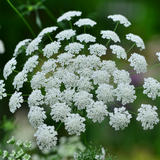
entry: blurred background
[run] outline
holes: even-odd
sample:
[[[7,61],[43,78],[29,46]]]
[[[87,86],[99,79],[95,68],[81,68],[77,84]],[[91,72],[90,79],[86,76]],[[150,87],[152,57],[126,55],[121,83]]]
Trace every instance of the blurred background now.
[[[44,0],[43,3],[48,9],[38,7],[41,1],[33,0],[19,0],[11,1],[14,5],[23,15],[33,30],[37,35],[43,28],[56,25],[56,19],[64,13],[71,10],[82,11],[82,17],[87,17],[92,19],[98,23],[90,32],[100,40],[100,30],[107,30],[105,29],[113,30],[116,24],[111,20],[106,17],[113,14],[122,14],[130,21],[132,25],[126,28],[120,24],[116,31],[125,47],[129,48],[132,43],[126,43],[125,36],[126,34],[131,33],[138,35],[145,41],[146,49],[142,51],[135,47],[132,51],[139,53],[145,56],[150,67],[151,66],[158,62],[156,52],[160,52],[160,16],[159,9],[160,1],[156,0],[151,1],[149,0],[78,0]],[[135,120],[136,116],[133,115],[133,117],[129,127],[122,131],[115,131],[108,123],[108,118],[102,123],[102,127],[97,123],[90,123],[87,129],[87,137],[88,141],[92,141],[94,145],[101,145],[106,148],[110,154],[117,156],[119,160],[160,160],[160,124],[156,125],[153,130],[144,131],[142,128],[140,123]],[[11,59],[16,45],[22,40],[29,38],[33,39],[33,36],[19,16],[17,14],[5,0],[0,0],[0,39],[4,42],[5,48],[5,53],[0,55],[0,79],[3,79],[3,68],[7,61]],[[19,108],[14,115],[9,112],[8,105],[8,99],[6,98],[0,101],[0,122],[4,121],[4,115],[16,123],[20,121],[19,127],[22,127],[17,131],[18,135],[24,137],[28,135],[28,132],[33,136],[34,132],[32,129],[28,130],[29,125],[27,119],[28,108],[26,106]],[[141,103],[154,105],[160,107],[160,97],[153,101],[147,98],[147,96],[140,94],[138,98],[133,105],[128,106],[132,111],[136,111],[140,106]],[[152,76],[160,82],[159,70],[159,66],[142,75],[133,76],[135,85],[140,86],[143,84],[142,77]],[[10,128],[6,128],[11,126],[11,130],[15,127],[6,123],[5,129],[0,129],[0,143],[3,143],[5,135]],[[12,78],[10,78],[6,82],[7,93],[13,93],[12,82]],[[53,16],[49,16],[51,12]],[[159,110],[159,116],[160,114],[160,109]]]

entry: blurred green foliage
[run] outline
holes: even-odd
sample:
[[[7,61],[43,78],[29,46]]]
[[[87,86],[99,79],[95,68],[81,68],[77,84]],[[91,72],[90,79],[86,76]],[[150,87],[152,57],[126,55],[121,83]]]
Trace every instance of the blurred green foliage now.
[[[100,37],[100,30],[113,29],[116,24],[107,19],[107,16],[113,14],[121,14],[128,18],[128,19],[132,24],[128,29],[120,25],[117,31],[120,38],[125,39],[125,34],[130,33],[130,32],[138,35],[147,43],[156,35],[160,41],[160,38],[159,0],[152,1],[148,0],[74,0],[36,0],[19,0],[11,1],[14,5],[23,15],[32,28],[36,35],[40,32],[42,28],[56,25],[56,19],[65,12],[71,10],[82,11],[82,17],[87,17],[96,21],[97,23],[96,27],[92,31],[98,40]],[[92,140],[97,145],[101,144],[104,147],[112,154],[117,156],[119,160],[156,160],[160,159],[160,124],[156,125],[153,130],[144,131],[139,123],[135,120],[135,116],[133,116],[130,126],[122,131],[116,131],[109,126],[107,118],[101,125],[91,123],[87,128],[87,134],[88,140]],[[6,52],[2,55],[0,55],[0,79],[3,79],[3,67],[8,60],[10,60],[14,52],[15,47],[19,41],[29,38],[33,39],[33,36],[24,23],[7,2],[7,0],[0,0],[0,39],[4,41]],[[127,106],[135,112],[141,103],[149,103],[158,107],[159,107],[160,98],[158,98],[154,101],[150,101],[145,95],[141,95],[134,105]],[[3,115],[11,116],[8,107],[8,98],[0,102],[0,120],[3,120]],[[6,80],[8,92],[13,92],[11,85],[12,81]],[[4,132],[0,131],[0,137],[3,138]],[[160,80],[160,76],[157,74],[155,78]],[[151,48],[151,54],[153,54]]]

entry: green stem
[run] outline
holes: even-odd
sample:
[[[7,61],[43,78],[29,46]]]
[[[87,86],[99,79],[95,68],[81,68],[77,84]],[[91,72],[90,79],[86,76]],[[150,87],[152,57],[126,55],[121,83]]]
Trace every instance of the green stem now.
[[[129,112],[133,114],[137,115],[137,113],[127,110]],[[111,103],[113,104],[120,108],[122,107],[112,102]]]
[[[49,38],[51,41],[52,43],[53,41],[50,35],[48,34],[47,34]]]
[[[17,73],[19,73],[19,71],[13,70],[11,70]]]
[[[7,1],[9,4],[21,18],[27,26],[28,28],[31,32],[34,37],[36,37],[36,36],[32,29],[25,19],[23,17],[20,12],[16,9],[10,1],[11,0],[7,0]]]
[[[111,103],[120,108],[122,107],[117,104],[113,102],[111,102]]]
[[[157,64],[148,68],[148,69],[146,70],[151,69],[155,67],[160,65],[160,63]]]
[[[82,135],[81,133],[82,138],[84,139],[85,145],[86,146],[90,147],[89,146],[89,145],[86,140],[86,136],[84,132]],[[83,135],[84,133],[84,137]]]
[[[7,96],[12,96],[12,94],[7,94]]]
[[[119,24],[119,22],[118,20],[114,29],[114,33],[115,32]],[[106,46],[105,44],[106,48],[111,40],[111,37],[106,44]]]
[[[38,0],[34,1],[38,3],[36,4],[38,4],[44,7],[45,11],[54,22],[57,22],[56,18],[55,18],[48,8],[44,5],[42,1],[41,2]]]
[[[31,94],[24,94],[21,96],[29,96]]]
[[[105,46],[107,47],[110,41],[111,41],[111,37],[107,42]]]
[[[143,89],[143,87],[135,87],[135,89]]]
[[[130,75],[135,74],[137,73],[135,72],[131,73],[130,74]]]
[[[126,69],[126,71],[128,71],[134,67],[129,67],[131,68]]]
[[[84,25],[84,33],[86,33],[86,25]]]
[[[73,30],[72,24],[70,19],[69,23],[70,25],[71,30],[72,29]]]
[[[62,121],[57,128],[56,131],[59,129],[62,124]]]
[[[136,44],[135,42],[130,49],[125,53],[127,54]]]
[[[70,27],[73,31],[73,27],[71,21],[71,20],[69,21]],[[74,37],[72,35],[72,42],[74,42]]]
[[[43,5],[45,8],[46,13],[48,14],[51,19],[55,22],[57,22],[56,18],[54,17],[48,8],[44,5]]]
[[[115,32],[119,24],[119,21],[117,21],[117,23],[114,29],[114,33]]]

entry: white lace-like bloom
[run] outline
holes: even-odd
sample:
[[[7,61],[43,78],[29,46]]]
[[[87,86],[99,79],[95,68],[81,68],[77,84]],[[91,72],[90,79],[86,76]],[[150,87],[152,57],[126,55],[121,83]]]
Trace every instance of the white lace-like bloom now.
[[[42,37],[38,37],[36,38],[30,42],[26,50],[26,55],[30,55],[33,53],[31,52],[35,52],[34,51],[39,49],[38,46],[42,39]]]
[[[91,120],[95,123],[97,121],[100,123],[106,118],[104,117],[108,115],[107,106],[101,101],[97,101],[95,102],[94,102],[88,106],[86,110],[87,114],[87,117],[91,119],[93,119]]]
[[[40,90],[33,90],[29,96],[28,99],[28,103],[29,107],[34,106],[42,105],[44,103],[43,100],[44,96],[42,94]]]
[[[13,93],[10,99],[9,100],[9,108],[12,113],[14,113],[16,109],[21,107],[21,104],[19,103],[23,103],[23,97],[21,96],[22,92],[19,92],[15,91],[14,95]]]
[[[88,68],[83,68],[75,71],[77,71],[77,72],[80,76],[81,77],[86,77],[90,78],[92,75],[94,71],[92,69]]]
[[[72,109],[65,104],[67,103],[55,103],[55,104],[51,106],[50,105],[51,109],[50,115],[53,117],[51,118],[57,122],[59,121],[64,122],[65,118],[70,114],[71,110]]]
[[[17,63],[16,59],[14,57],[6,63],[3,70],[3,75],[6,80],[7,80],[7,78],[12,72],[16,67],[15,66]]]
[[[39,126],[37,132],[33,135],[38,138],[36,138],[36,139],[38,147],[40,148],[38,149],[42,149],[41,150],[45,148],[47,149],[51,149],[51,147],[55,146],[57,143],[57,139],[56,134],[57,136],[57,131],[55,131],[55,127],[53,126],[48,126],[45,124]]]
[[[94,71],[92,76],[91,77],[93,78],[93,82],[94,84],[98,84],[109,83],[109,81],[111,76],[107,71],[101,70],[97,70],[99,71]]]
[[[4,44],[2,40],[0,40],[0,54],[2,54],[6,51],[5,50]]]
[[[96,41],[96,37],[93,36],[89,34],[84,33],[84,34],[79,35],[76,37],[78,41],[79,40],[81,42],[85,41],[84,42],[86,43],[91,42],[95,42]]]
[[[133,103],[136,98],[136,95],[133,94],[135,94],[135,90],[133,89],[136,88],[132,85],[121,83],[119,84],[118,84],[117,88],[115,90],[115,96],[117,96],[117,101],[118,101],[122,100],[122,104],[124,105],[128,103]]]
[[[111,60],[103,60],[101,64],[101,70],[104,70],[111,74],[116,70],[117,70],[116,65],[117,64],[113,61]]]
[[[127,55],[123,47],[122,47],[118,45],[110,45],[111,50],[112,48],[112,53],[117,55],[117,58],[121,59],[119,58],[126,59],[127,59]]]
[[[50,33],[54,31],[59,27],[55,26],[51,26],[53,27],[48,27],[43,29],[38,35],[37,37],[42,37],[46,34]]]
[[[85,132],[85,124],[83,123],[85,120],[86,119],[80,116],[80,115],[76,113],[77,114],[70,114],[66,119],[65,117],[64,125],[65,123],[65,128],[68,132],[69,135],[77,134],[75,135],[79,136],[80,134],[80,132]]]
[[[46,80],[46,77],[44,83],[45,91],[47,91],[52,88],[58,88],[56,89],[60,88],[61,82],[61,80],[57,78],[50,76],[52,77],[47,78]]]
[[[87,108],[87,106],[91,104],[93,96],[93,95],[85,91],[81,91],[79,92],[74,94],[73,99],[73,101],[76,103],[74,104],[78,109],[79,110]]]
[[[75,56],[73,54],[69,53],[61,53],[61,54],[57,56],[57,62],[59,62],[63,68],[65,65],[70,65],[68,64],[74,60],[71,59]]]
[[[150,99],[151,97],[153,101],[154,100],[156,99],[156,96],[160,97],[160,83],[155,79],[151,77],[147,77],[149,78],[144,78],[144,83],[143,87],[144,89],[143,94],[147,94],[147,95]]]
[[[6,97],[8,95],[4,92],[7,90],[3,87],[5,86],[4,81],[5,80],[0,80],[0,99],[2,99],[2,97]]]
[[[63,81],[64,84],[67,90],[67,88],[76,87],[77,86],[78,76],[73,73],[67,72],[64,76],[62,81]]]
[[[69,11],[65,13],[57,19],[57,22],[60,22],[64,20],[70,21],[72,17],[79,16],[81,16],[82,12],[78,11]]]
[[[115,42],[120,42],[119,36],[113,31],[107,30],[101,30],[102,38],[105,39],[110,39],[114,41]]]
[[[131,24],[128,20],[127,18],[122,15],[118,14],[114,14],[116,15],[109,15],[108,18],[110,18],[114,21],[119,21],[120,23],[121,24],[122,24],[126,27],[130,26]]]
[[[114,113],[109,113],[110,119],[109,124],[114,128],[116,129],[114,130],[121,130],[119,129],[123,130],[126,126],[127,127],[130,122],[130,120],[132,117],[132,115],[127,111],[126,111],[125,107],[120,107],[122,108],[114,108]]]
[[[45,113],[47,113],[43,110],[45,109],[37,106],[31,106],[28,114],[28,118],[31,125],[36,129],[39,127],[37,126],[43,125],[44,119],[48,118],[47,117]]]
[[[64,75],[68,73],[69,72],[66,68],[62,67],[58,67],[57,69],[56,67],[56,73],[55,71],[53,75],[56,79],[57,78],[62,81],[63,81]]]
[[[91,92],[89,91],[95,88],[92,86],[92,81],[91,83],[90,78],[86,77],[80,77],[80,78],[77,82],[77,88],[78,86],[77,90],[80,91],[84,91]]]
[[[86,65],[87,61],[87,57],[84,55],[79,55],[76,57],[75,58],[73,62],[73,65],[75,69],[76,72],[77,70],[87,68],[87,63]]]
[[[41,68],[42,72],[43,73],[47,73],[53,71],[54,71],[57,66],[56,62],[57,64],[57,61],[55,59],[51,58],[46,61],[44,63]]]
[[[156,54],[158,57],[159,62],[160,60],[160,52],[157,52]]]
[[[46,56],[48,58],[50,58],[53,54],[57,54],[59,49],[61,46],[60,42],[54,41],[55,42],[51,42],[51,43],[46,45],[44,49],[42,50],[45,57]]]
[[[36,66],[36,64],[37,66],[39,62],[37,61],[39,57],[38,55],[33,55],[35,56],[30,57],[26,62],[24,65],[23,70],[25,70],[28,74],[28,72],[32,72],[33,70]]]
[[[16,57],[20,54],[24,47],[25,50],[26,48],[31,40],[32,39],[26,39],[24,40],[19,42],[15,48],[13,56]]]
[[[17,91],[21,88],[23,87],[23,83],[27,81],[27,73],[23,70],[17,74],[14,79],[13,83],[12,83],[15,89],[17,89]]]
[[[72,73],[76,73],[76,69],[74,68],[73,63],[75,57],[74,57],[71,62],[72,63],[68,63],[70,64],[64,67],[68,70],[68,72]],[[75,55],[74,54],[74,56],[75,56]]]
[[[39,89],[44,86],[45,78],[45,74],[41,72],[38,72],[34,75],[33,76],[31,80],[30,81],[32,90],[33,89]]]
[[[62,92],[61,93],[60,101],[64,103],[64,102],[70,106],[71,106],[73,102],[72,103],[73,99],[73,96],[75,92],[75,89],[67,89]]]
[[[79,27],[86,25],[89,25],[93,27],[93,26],[97,24],[96,22],[88,18],[82,18],[84,19],[79,19],[78,21],[73,24],[76,25]]]
[[[93,45],[89,45],[91,46],[87,49],[90,50],[90,54],[91,54],[99,56],[105,55],[106,53],[107,48],[103,45],[101,44],[99,44],[97,43]]]
[[[154,128],[154,124],[160,123],[158,122],[160,121],[158,117],[158,113],[156,112],[157,108],[158,107],[154,106],[152,107],[151,105],[147,104],[142,104],[140,108],[137,110],[139,111],[138,115],[136,119],[137,121],[141,121],[143,129],[145,130],[149,129],[153,129]]]
[[[49,88],[51,89],[47,90],[45,97],[45,102],[44,100],[45,104],[46,104],[51,106],[55,104],[56,103],[58,103],[61,95],[60,94],[60,90],[55,88]]]
[[[88,57],[87,55],[86,62],[86,66],[89,68],[94,70],[98,70],[100,68],[101,64],[101,59],[95,55],[89,55]]]
[[[65,47],[65,51],[68,51],[68,53],[75,54],[80,54],[78,53],[82,50],[80,49],[84,49],[84,45],[80,44],[82,43],[73,42],[75,43],[71,43]]]
[[[114,79],[114,83],[120,84],[121,83],[128,83],[128,85],[131,81],[130,75],[129,72],[128,72],[124,70],[115,70],[113,73]]]
[[[145,46],[143,40],[137,35],[135,35],[131,33],[130,33],[126,35],[126,39],[130,40],[136,43],[136,46],[140,48],[140,50],[145,49]]]
[[[130,58],[127,60],[130,62],[130,66],[134,67],[134,71],[135,69],[137,73],[143,73],[147,72],[147,67],[148,65],[144,56],[140,55],[136,53],[132,53],[134,54],[131,54]]]
[[[114,95],[115,95],[113,86],[108,84],[100,84],[97,90],[96,91],[97,97],[99,101],[103,101],[105,103],[114,101]]]
[[[76,31],[71,29],[67,29],[69,30],[64,30],[57,34],[56,37],[58,40],[58,41],[65,40],[63,39],[69,40],[72,36],[76,35]]]
[[[102,149],[102,154],[98,155],[95,156],[95,159],[98,160],[105,160],[105,151],[103,147],[102,147],[101,151]]]

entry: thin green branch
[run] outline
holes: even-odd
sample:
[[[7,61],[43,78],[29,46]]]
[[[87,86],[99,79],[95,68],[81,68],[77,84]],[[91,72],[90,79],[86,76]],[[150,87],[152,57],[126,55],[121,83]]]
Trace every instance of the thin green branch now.
[[[115,32],[119,24],[119,21],[117,21],[117,23],[114,29],[114,33]]]
[[[135,42],[131,47],[126,53],[128,53],[136,44]]]
[[[115,32],[119,24],[119,22],[118,20],[114,29],[114,33]],[[106,48],[111,40],[111,37],[106,44],[106,46],[105,44]]]
[[[20,17],[24,22],[28,28],[31,32],[34,37],[36,37],[36,36],[29,24],[27,22],[21,14],[13,5],[10,1],[11,0],[7,0],[7,1],[9,4],[15,11]]]
[[[148,68],[148,69],[146,70],[151,69],[160,65],[160,63],[157,64]]]
[[[120,108],[122,107],[117,104],[113,102],[110,102],[113,104]],[[136,115],[138,114],[129,110],[126,110],[129,112]]]
[[[56,129],[56,131],[59,129],[62,124],[62,121]]]

